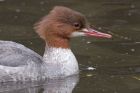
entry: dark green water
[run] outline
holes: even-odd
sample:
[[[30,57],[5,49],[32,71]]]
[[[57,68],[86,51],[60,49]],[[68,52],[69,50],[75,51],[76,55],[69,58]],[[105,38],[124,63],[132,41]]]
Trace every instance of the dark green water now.
[[[80,38],[76,38],[72,39],[71,44],[72,49],[78,59],[81,71],[80,74],[80,79],[78,83],[75,87],[68,90],[66,90],[70,92],[63,91],[55,92],[57,91],[52,91],[54,86],[49,86],[53,88],[51,89],[47,88],[47,84],[38,86],[33,85],[28,87],[13,88],[11,91],[9,86],[5,91],[7,90],[10,92],[3,92],[6,93],[65,93],[71,93],[72,90],[74,91],[72,93],[140,93],[140,33],[140,0],[0,0],[0,40],[10,40],[21,43],[37,52],[42,55],[44,50],[44,43],[37,35],[32,28],[34,23],[42,17],[47,14],[52,7],[57,5],[61,5],[69,7],[85,14],[90,23],[96,28],[100,31],[109,33],[113,35],[113,39],[106,39],[86,38],[82,37]],[[85,69],[90,66],[95,67],[97,70],[90,71]],[[59,84],[56,84],[52,83],[58,88]],[[60,84],[62,85],[66,83]]]

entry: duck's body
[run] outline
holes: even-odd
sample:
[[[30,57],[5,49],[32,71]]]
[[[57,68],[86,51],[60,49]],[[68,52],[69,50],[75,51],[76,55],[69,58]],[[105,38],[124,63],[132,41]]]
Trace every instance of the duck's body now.
[[[42,63],[43,61],[42,62],[43,58],[42,57],[30,49],[18,43],[17,43],[10,41],[4,41],[0,40],[0,65],[7,66],[15,67],[27,65],[30,60],[31,60],[37,63],[38,65],[38,63]]]
[[[29,77],[33,79],[34,80],[35,78],[36,80],[39,75],[41,71],[41,66],[43,63],[43,58],[39,55],[33,51],[20,44],[10,41],[0,41],[0,74],[1,72],[0,77],[0,82],[12,81],[23,80],[29,79]]]
[[[46,78],[66,77],[74,74],[78,74],[79,70],[77,61],[74,55],[70,49],[58,48],[50,47],[46,47],[45,52],[43,57],[42,57],[35,52],[24,46],[20,44],[10,41],[0,41],[0,71],[1,75],[0,76],[0,80],[4,81],[5,79],[10,78],[14,80],[25,80],[30,79],[34,80]]]
[[[57,6],[45,17],[39,22],[36,24],[35,29],[36,31],[45,42],[46,43],[45,50],[43,57],[42,57],[33,51],[20,44],[14,42],[8,41],[0,41],[0,81],[27,80],[35,80],[47,78],[53,78],[66,77],[71,75],[78,74],[79,70],[77,61],[75,57],[70,48],[69,42],[71,37],[84,36],[91,36],[100,37],[111,38],[111,35],[99,32],[96,31],[90,28],[84,16],[80,13],[65,7]]]

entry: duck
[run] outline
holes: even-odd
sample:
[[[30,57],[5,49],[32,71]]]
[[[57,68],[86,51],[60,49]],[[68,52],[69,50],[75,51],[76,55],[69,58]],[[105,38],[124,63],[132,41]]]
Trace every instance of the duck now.
[[[100,32],[90,27],[90,25],[85,16],[81,13],[70,8],[63,6],[54,6],[50,12],[36,23],[35,22],[34,28],[37,34],[44,40],[45,44],[45,49],[43,57],[38,54],[37,53],[21,44],[12,41],[8,41],[0,40],[0,81],[16,81],[21,80],[19,81],[32,80],[36,80],[48,78],[52,79],[56,78],[60,78],[67,77],[73,75],[79,74],[79,71],[78,62],[75,56],[70,48],[70,43],[71,38],[85,36],[89,37],[106,38],[110,38],[113,36],[111,35],[106,33]]]

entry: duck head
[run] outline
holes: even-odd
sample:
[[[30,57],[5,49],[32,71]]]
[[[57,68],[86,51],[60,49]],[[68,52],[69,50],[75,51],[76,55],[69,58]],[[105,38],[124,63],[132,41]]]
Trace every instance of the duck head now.
[[[89,36],[101,38],[111,38],[112,36],[108,34],[100,32],[97,31],[91,28],[88,21],[87,20],[84,15],[78,12],[66,7],[60,6],[56,6],[50,11],[48,15],[43,18],[37,23],[35,25],[36,32],[40,35],[41,38],[45,40],[48,45],[49,46],[54,47],[69,48],[69,42],[70,38],[74,37],[85,36]]]

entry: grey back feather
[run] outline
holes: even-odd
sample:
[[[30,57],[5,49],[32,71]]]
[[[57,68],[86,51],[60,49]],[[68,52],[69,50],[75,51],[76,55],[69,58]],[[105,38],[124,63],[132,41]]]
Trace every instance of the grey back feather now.
[[[35,52],[24,46],[20,44],[10,41],[0,41],[0,65],[6,66],[15,67],[26,65],[29,63],[27,62],[35,62],[37,64],[44,62],[42,61],[42,57]]]

